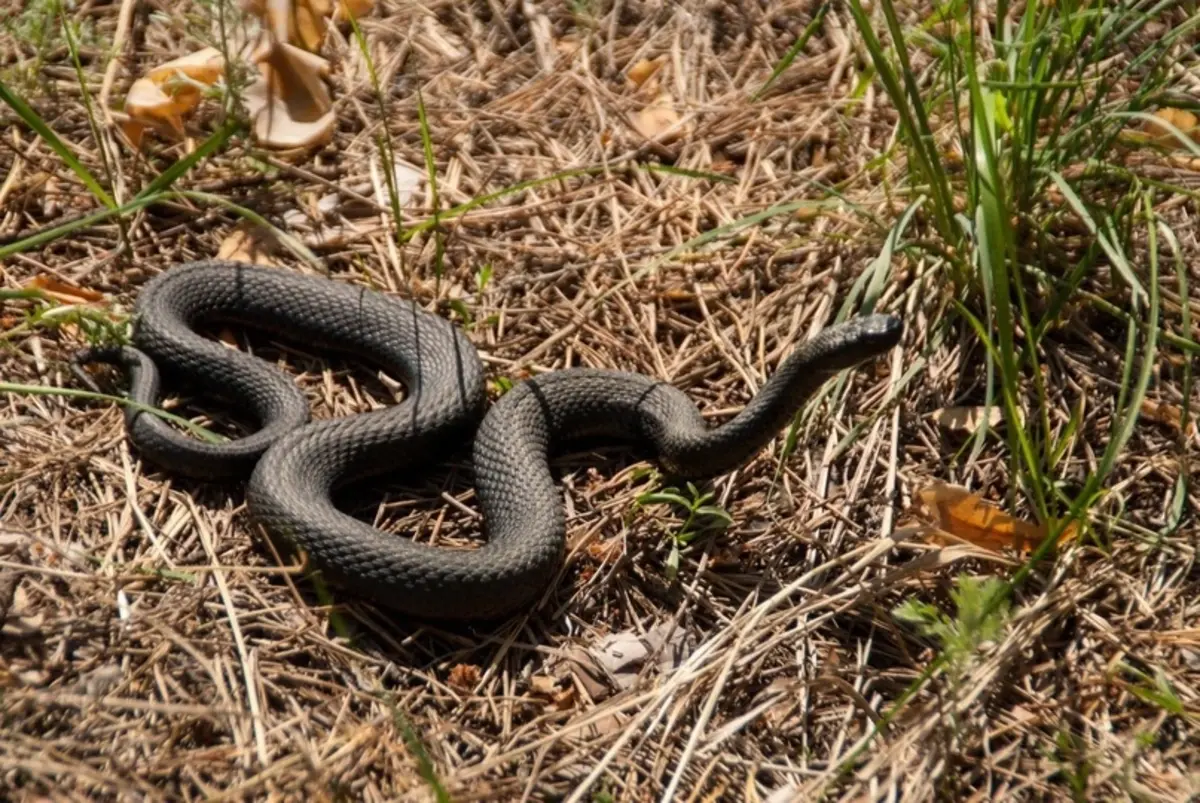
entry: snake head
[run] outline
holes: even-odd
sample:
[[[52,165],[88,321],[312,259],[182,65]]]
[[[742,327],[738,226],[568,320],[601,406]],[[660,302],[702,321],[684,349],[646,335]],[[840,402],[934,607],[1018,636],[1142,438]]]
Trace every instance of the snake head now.
[[[879,356],[899,343],[904,331],[903,321],[899,317],[886,314],[870,314],[845,321],[822,330],[799,349],[805,356],[800,358],[823,373],[832,373],[856,366],[869,359]]]

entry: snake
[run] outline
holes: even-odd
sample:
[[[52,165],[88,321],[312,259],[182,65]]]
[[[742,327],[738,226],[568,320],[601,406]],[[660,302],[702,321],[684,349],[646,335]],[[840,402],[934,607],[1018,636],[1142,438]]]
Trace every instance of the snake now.
[[[904,326],[899,316],[868,313],[826,327],[798,345],[735,416],[713,427],[685,392],[661,379],[633,372],[587,367],[548,370],[515,383],[489,406],[482,356],[461,328],[414,302],[352,282],[275,267],[209,260],[172,266],[152,277],[137,295],[129,345],[87,347],[76,354],[73,362],[102,361],[123,367],[128,379],[124,414],[127,436],[142,456],[181,476],[210,481],[243,481],[249,517],[270,536],[283,537],[302,548],[326,579],[397,614],[437,620],[491,620],[530,606],[552,585],[566,554],[566,506],[551,470],[551,458],[580,439],[618,441],[659,464],[668,477],[699,483],[743,467],[783,429],[824,381],[882,355],[900,342]],[[427,543],[381,530],[341,510],[333,499],[338,488],[354,480],[439,463],[460,446],[469,447],[476,503],[482,516],[483,543],[464,548]],[[405,387],[402,401],[365,412],[313,420],[304,394],[292,377],[273,363],[205,337],[197,329],[209,323],[243,326],[347,355],[379,368]],[[189,436],[143,406],[156,406],[165,383],[189,382],[204,394],[223,397],[255,417],[258,428],[246,436],[214,444]]]

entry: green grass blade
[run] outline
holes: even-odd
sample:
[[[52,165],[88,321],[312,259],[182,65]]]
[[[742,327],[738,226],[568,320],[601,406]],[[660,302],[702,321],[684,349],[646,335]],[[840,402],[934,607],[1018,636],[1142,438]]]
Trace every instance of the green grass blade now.
[[[776,65],[768,79],[751,96],[751,101],[758,101],[763,94],[773,85],[778,78],[793,62],[805,45],[820,28],[830,8],[830,3],[825,2],[819,8],[811,21],[784,56]]]
[[[158,197],[135,199],[117,208],[104,209],[75,219],[71,221],[36,232],[22,239],[0,247],[0,259],[36,248],[77,231],[138,210],[157,201]]]
[[[242,122],[232,118],[224,123],[218,130],[211,135],[194,151],[176,162],[147,185],[134,199],[137,200],[161,194],[173,185],[175,181],[203,160],[220,149],[236,133],[242,129]]]
[[[951,243],[959,241],[958,233],[953,224],[954,213],[951,191],[939,156],[920,92],[907,55],[907,49],[891,0],[880,1],[900,65],[900,79],[896,74],[881,45],[859,0],[850,0],[849,8],[881,81],[900,116],[901,124],[909,139],[920,172],[928,183],[934,202],[934,210],[942,236]]]
[[[1146,290],[1138,280],[1126,257],[1107,231],[1101,228],[1072,187],[1058,171],[1050,171],[1051,179],[1059,189],[1068,203],[1095,237],[1115,268],[1131,289],[1131,301],[1135,306],[1146,297]]]
[[[61,26],[75,73],[90,130],[97,147],[97,151],[110,186],[114,186],[113,173],[97,122],[95,109],[80,56],[78,43],[71,22],[60,7],[60,18]]]
[[[435,250],[435,275],[440,278],[444,272],[444,241],[438,225],[440,221],[440,201],[438,188],[436,163],[433,150],[432,138],[422,94],[417,90],[417,101],[418,122],[430,190],[430,205],[433,210],[431,224],[434,230]]]
[[[1157,353],[1159,329],[1159,260],[1157,236],[1158,232],[1151,194],[1146,192],[1142,197],[1147,224],[1148,245],[1149,289],[1148,319],[1144,327],[1146,341],[1142,353],[1138,358],[1140,370],[1136,383],[1130,391],[1124,405],[1125,413],[1116,420],[1116,429],[1100,462],[1099,470],[1089,478],[1089,484],[1104,482],[1132,435],[1155,368]],[[1135,360],[1126,360],[1126,370],[1132,367]],[[1126,395],[1126,385],[1123,381],[1121,396]],[[1131,326],[1131,337],[1137,333]]]
[[[62,140],[58,137],[32,108],[0,81],[0,99],[12,108],[22,120],[42,138],[47,144],[68,166],[80,179],[92,194],[105,206],[111,209],[116,208],[116,202]]]
[[[204,441],[211,443],[222,443],[226,438],[186,419],[159,408],[141,403],[125,397],[76,389],[0,382],[0,393],[19,395],[61,396],[89,400],[114,402],[170,421],[188,430]]]
[[[230,201],[220,196],[204,192],[185,190],[177,190],[161,194],[161,198],[180,197],[229,209],[244,219],[268,231],[285,247],[299,258],[320,270],[323,266],[316,254],[293,235],[279,228],[253,210]]]

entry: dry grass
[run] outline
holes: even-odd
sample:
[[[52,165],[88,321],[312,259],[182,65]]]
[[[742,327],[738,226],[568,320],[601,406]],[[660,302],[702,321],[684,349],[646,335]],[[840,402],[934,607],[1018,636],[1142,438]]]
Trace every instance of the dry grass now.
[[[562,460],[570,556],[537,609],[494,627],[447,630],[391,618],[335,590],[335,606],[249,527],[239,491],[180,481],[131,452],[116,407],[59,397],[7,394],[0,403],[0,786],[17,799],[431,799],[420,750],[453,800],[702,800],[1071,798],[1071,779],[1085,779],[1088,799],[1183,800],[1200,792],[1194,724],[1200,701],[1200,598],[1190,494],[1183,529],[1159,539],[1181,461],[1195,466],[1196,446],[1149,422],[1140,424],[1114,480],[1123,507],[1110,550],[1076,546],[1019,591],[1005,635],[981,649],[957,679],[934,677],[878,738],[872,729],[934,657],[933,647],[889,612],[908,596],[944,605],[953,574],[1010,572],[1000,561],[913,541],[902,527],[913,490],[932,478],[968,483],[1003,501],[1010,490],[1006,461],[989,445],[973,464],[952,457],[961,444],[927,420],[935,408],[980,399],[982,351],[967,333],[930,346],[945,305],[941,281],[912,256],[897,256],[880,306],[903,313],[909,326],[902,350],[850,378],[850,391],[815,410],[792,455],[780,466],[782,441],[714,489],[736,522],[724,535],[697,541],[671,583],[664,566],[678,517],[663,507],[633,508],[652,482],[620,453]],[[391,105],[382,120],[360,53],[342,40],[330,43],[340,126],[334,145],[296,164],[264,169],[241,141],[190,173],[183,186],[218,194],[278,221],[332,193],[339,201],[321,222],[290,226],[334,274],[418,298],[448,316],[457,297],[475,317],[470,333],[494,378],[577,364],[637,370],[677,383],[716,419],[742,406],[793,344],[831,319],[886,233],[849,208],[816,216],[782,216],[674,260],[654,261],[704,232],[834,183],[888,227],[897,210],[871,161],[888,148],[895,114],[872,88],[853,102],[859,67],[850,17],[835,7],[821,33],[762,101],[749,100],[811,18],[816,3],[622,3],[617,11],[573,17],[569,4],[386,2],[363,25]],[[212,256],[238,222],[230,212],[178,203],[147,208],[128,219],[128,252],[115,225],[96,226],[0,264],[5,289],[46,274],[100,291],[128,310],[143,280],[179,261]],[[381,167],[375,141],[386,126],[400,159],[423,165],[414,89],[426,105],[444,207],[569,168],[612,165],[610,172],[543,185],[445,222],[444,276],[435,276],[435,241],[425,232],[399,248],[376,194]],[[0,194],[3,242],[93,208],[92,200],[40,141],[5,117],[0,172],[22,171]],[[1102,449],[1121,367],[1123,338],[1079,320],[1053,357],[1055,417],[1088,399],[1080,453]],[[478,534],[468,467],[459,462],[405,488],[388,488],[362,502],[363,516],[430,542]],[[254,347],[286,361],[310,393],[317,417],[356,412],[390,401],[392,390],[366,371],[256,339]],[[7,302],[0,371],[6,381],[74,387],[61,360],[81,343],[73,328],[20,327],[25,302]],[[25,97],[94,170],[101,165],[66,52],[50,47]],[[195,48],[176,3],[134,9],[112,80],[114,99],[147,67]],[[662,88],[685,100],[689,132],[675,144],[648,147],[627,122],[645,103],[624,79],[631,64],[663,55]],[[611,633],[660,633],[671,654],[615,684],[588,677],[577,657]],[[104,82],[104,55],[126,3],[88,5],[96,38],[84,67],[97,92]],[[118,149],[122,184],[134,189],[183,153],[157,140],[147,159]],[[1162,672],[1186,710],[1182,716],[1136,694],[1123,664]],[[630,157],[728,176],[729,181],[629,170]],[[32,45],[9,36],[0,53],[9,70],[31,69]],[[1177,231],[1196,231],[1191,200],[1165,209]],[[1155,395],[1180,404],[1174,375],[1165,370]],[[428,218],[422,193],[406,208],[407,223]],[[860,422],[866,429],[841,455],[833,447]],[[476,294],[476,272],[488,263],[495,278]],[[917,380],[900,384],[904,368],[926,359]],[[570,47],[569,34],[591,30],[588,48]],[[1076,482],[1090,467],[1080,458],[1067,473]],[[278,262],[312,271],[284,252]]]

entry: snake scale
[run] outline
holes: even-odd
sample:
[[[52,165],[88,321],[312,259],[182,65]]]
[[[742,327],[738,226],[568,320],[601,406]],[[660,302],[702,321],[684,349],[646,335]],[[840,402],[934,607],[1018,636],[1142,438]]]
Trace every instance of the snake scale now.
[[[720,426],[710,428],[688,396],[668,383],[635,373],[581,367],[548,372],[518,383],[487,410],[483,364],[474,346],[454,324],[407,301],[332,279],[231,262],[205,261],[171,267],[148,282],[137,297],[132,346],[88,348],[75,356],[76,363],[94,360],[123,365],[129,377],[129,398],[156,406],[164,380],[182,379],[219,392],[252,414],[260,428],[245,437],[214,445],[188,436],[157,416],[125,406],[128,437],[143,456],[175,473],[203,480],[247,480],[246,499],[251,518],[273,536],[285,536],[304,549],[327,578],[396,612],[435,619],[486,619],[504,616],[532,602],[553,580],[564,554],[566,514],[548,462],[555,449],[578,437],[608,438],[634,444],[679,479],[702,480],[739,468],[781,431],[812,392],[834,375],[884,353],[900,341],[903,323],[890,315],[865,315],[828,328],[798,346],[739,414]],[[385,533],[337,509],[332,494],[346,480],[437,463],[472,436],[475,485],[487,539],[477,550],[448,549]],[[312,421],[305,396],[287,374],[260,358],[222,346],[194,331],[202,321],[242,325],[352,356],[379,367],[406,387],[402,402],[369,413]]]

